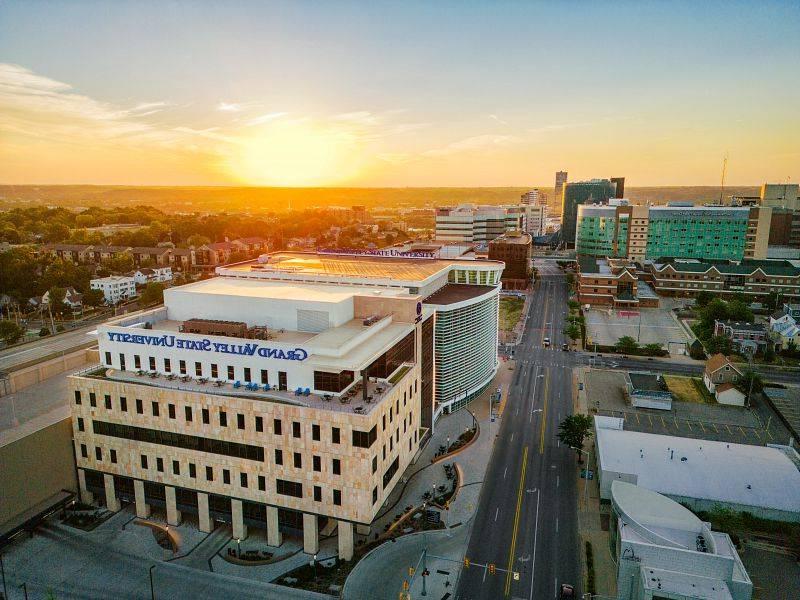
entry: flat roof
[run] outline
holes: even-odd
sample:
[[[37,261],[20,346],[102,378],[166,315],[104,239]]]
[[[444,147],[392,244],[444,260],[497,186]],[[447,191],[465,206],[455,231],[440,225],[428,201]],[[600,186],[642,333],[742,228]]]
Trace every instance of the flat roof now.
[[[317,283],[294,283],[290,281],[277,281],[231,278],[233,277],[215,277],[165,290],[165,295],[172,293],[246,297],[262,299],[325,302],[337,303],[357,295],[368,296],[373,295],[394,297],[406,295],[406,291],[398,289],[374,288]]]
[[[279,252],[269,255],[269,261],[253,260],[221,267],[224,271],[232,274],[281,272],[288,273],[331,276],[346,278],[385,278],[403,281],[422,281],[442,273],[453,265],[467,265],[472,268],[477,267],[491,267],[498,268],[503,264],[499,261],[479,260],[466,260],[439,258],[416,258],[386,257],[369,255],[332,254],[312,252]]]
[[[798,441],[800,441],[800,388],[787,388],[763,387],[763,393],[784,422]]]
[[[478,297],[495,289],[491,286],[468,284],[447,284],[426,298],[424,302],[428,304],[443,305],[453,304]]]
[[[777,448],[702,440],[608,428],[614,426],[595,418],[598,456],[603,470],[637,475],[637,485],[663,494],[775,509],[790,512],[800,512],[800,470],[782,450]]]

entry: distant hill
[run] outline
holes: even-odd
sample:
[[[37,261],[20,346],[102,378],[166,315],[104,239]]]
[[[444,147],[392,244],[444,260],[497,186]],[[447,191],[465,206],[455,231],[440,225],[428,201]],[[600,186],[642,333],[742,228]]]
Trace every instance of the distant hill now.
[[[513,187],[503,188],[275,188],[253,187],[187,187],[60,185],[51,186],[31,185],[0,185],[0,209],[7,210],[16,207],[50,205],[78,208],[94,206],[122,206],[151,205],[170,212],[274,212],[315,207],[364,205],[370,208],[430,207],[468,203],[483,204],[516,203],[522,193],[532,188]],[[719,199],[719,188],[711,186],[676,186],[672,187],[626,187],[626,197],[638,204],[649,202],[657,204],[680,200],[684,201],[707,202]],[[725,188],[725,198],[731,195],[758,195],[758,186]],[[553,188],[538,187],[547,194],[553,213],[561,213],[553,198]]]

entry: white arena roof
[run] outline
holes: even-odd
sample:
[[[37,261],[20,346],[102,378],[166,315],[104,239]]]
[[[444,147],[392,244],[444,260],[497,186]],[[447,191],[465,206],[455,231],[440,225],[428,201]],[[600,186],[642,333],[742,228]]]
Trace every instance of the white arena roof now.
[[[787,453],[776,447],[757,446],[678,437],[622,430],[617,419],[595,417],[599,466],[605,472],[636,474],[637,485],[663,494],[800,513],[800,471]]]

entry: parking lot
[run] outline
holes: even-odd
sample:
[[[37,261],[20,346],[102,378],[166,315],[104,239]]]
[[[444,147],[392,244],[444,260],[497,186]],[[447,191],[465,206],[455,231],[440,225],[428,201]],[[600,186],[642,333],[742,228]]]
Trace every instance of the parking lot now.
[[[691,341],[684,330],[676,320],[670,310],[662,308],[649,308],[633,310],[618,310],[593,308],[584,311],[587,331],[587,335],[593,343],[604,346],[613,346],[621,336],[629,336],[638,340],[641,345],[653,343],[660,344],[672,353],[678,353],[685,348],[685,344]]]
[[[632,407],[625,398],[624,373],[617,371],[594,369],[587,372],[586,383],[587,396],[590,404],[599,414],[625,418],[625,429],[636,431],[718,441],[759,445],[767,443],[787,443],[788,433],[778,419],[764,419],[766,406],[752,410],[740,407],[672,401],[672,410],[664,411]]]

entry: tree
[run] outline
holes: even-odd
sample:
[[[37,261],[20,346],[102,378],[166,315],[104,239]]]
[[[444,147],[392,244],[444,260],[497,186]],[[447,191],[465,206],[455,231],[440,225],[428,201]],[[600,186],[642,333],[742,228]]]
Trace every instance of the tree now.
[[[571,311],[577,311],[580,307],[580,305],[578,301],[574,300],[569,300],[568,302],[568,306]]]
[[[629,336],[621,336],[618,340],[615,346],[617,351],[625,354],[630,353],[634,353],[639,349],[639,345],[633,337]]]
[[[83,295],[83,303],[89,306],[97,306],[101,305],[104,301],[104,294],[102,290],[96,289],[88,289]]]
[[[164,287],[162,283],[156,282],[152,282],[147,284],[145,289],[140,296],[140,302],[145,305],[154,304],[163,302],[163,293]]]
[[[759,394],[763,389],[763,380],[759,374],[749,369],[744,371],[742,375],[737,378],[735,385],[740,391],[746,395],[750,394],[752,389],[752,394]],[[751,397],[747,397],[748,404],[751,404]]]
[[[708,305],[714,298],[714,294],[712,292],[705,290],[699,292],[695,299],[695,306],[700,307],[704,307]]]
[[[192,234],[194,235],[189,236],[187,240],[187,244],[196,248],[211,243],[211,240],[207,237],[202,235],[196,234]]]
[[[775,360],[776,354],[773,348],[771,347],[767,347],[764,352],[763,355],[763,359],[766,363],[770,363],[774,361]]]
[[[646,353],[651,356],[657,356],[661,354],[663,350],[662,344],[658,343],[649,343],[644,346]]]
[[[574,323],[570,323],[564,330],[563,333],[567,336],[574,341],[580,337],[581,333],[579,326]]]
[[[569,415],[559,424],[558,439],[567,446],[575,450],[578,456],[579,463],[582,462],[581,457],[581,452],[585,439],[592,436],[592,418],[588,415],[578,414]]]
[[[778,294],[774,292],[770,292],[767,296],[763,298],[763,303],[764,307],[773,312],[776,308],[778,303]]]
[[[54,286],[49,289],[48,296],[49,311],[54,315],[60,315],[66,313],[66,305],[64,302],[66,291],[63,287]]]
[[[0,339],[7,344],[11,344],[15,343],[21,339],[25,332],[25,329],[13,321],[7,320],[0,320]]]
[[[708,353],[713,355],[719,353],[726,355],[730,354],[732,351],[732,343],[730,339],[724,336],[712,336],[706,343]]]
[[[727,304],[728,314],[728,319],[735,321],[754,322],[754,316],[752,311],[745,303],[738,300],[732,300]]]

